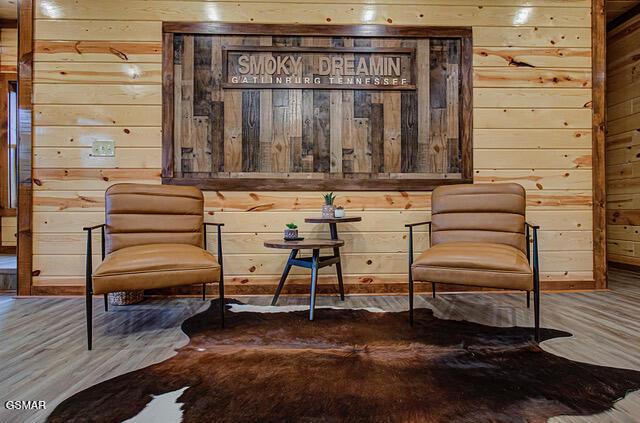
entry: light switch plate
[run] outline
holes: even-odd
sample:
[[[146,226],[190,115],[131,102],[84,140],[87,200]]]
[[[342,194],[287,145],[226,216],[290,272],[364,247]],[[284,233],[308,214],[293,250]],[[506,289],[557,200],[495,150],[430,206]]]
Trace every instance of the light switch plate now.
[[[97,140],[92,142],[92,156],[97,157],[115,157],[115,145],[114,141],[110,140]]]

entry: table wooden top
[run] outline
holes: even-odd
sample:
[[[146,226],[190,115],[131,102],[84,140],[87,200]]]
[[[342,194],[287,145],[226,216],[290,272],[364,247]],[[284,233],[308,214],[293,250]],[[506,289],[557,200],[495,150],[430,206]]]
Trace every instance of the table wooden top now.
[[[363,219],[359,216],[347,216],[342,218],[329,218],[317,217],[305,218],[305,223],[339,223],[358,222]]]
[[[264,246],[268,248],[287,249],[312,249],[329,248],[340,247],[344,245],[344,240],[318,239],[308,239],[296,241],[286,241],[283,239],[276,239],[274,240],[269,240],[264,242]]]

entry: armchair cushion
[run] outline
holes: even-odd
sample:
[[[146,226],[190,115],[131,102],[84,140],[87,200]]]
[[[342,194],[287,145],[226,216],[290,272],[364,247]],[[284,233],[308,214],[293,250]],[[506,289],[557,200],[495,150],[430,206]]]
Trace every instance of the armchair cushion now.
[[[451,243],[436,244],[421,254],[414,262],[412,266],[413,280],[418,281],[464,285],[489,287],[505,289],[532,290],[533,286],[532,272],[525,254],[519,249],[506,244],[473,242],[449,242]]]
[[[108,254],[93,274],[93,286],[95,294],[101,294],[110,292],[161,288],[202,283],[218,282],[220,278],[220,265],[212,254],[197,246],[186,244],[148,244],[122,248]]]

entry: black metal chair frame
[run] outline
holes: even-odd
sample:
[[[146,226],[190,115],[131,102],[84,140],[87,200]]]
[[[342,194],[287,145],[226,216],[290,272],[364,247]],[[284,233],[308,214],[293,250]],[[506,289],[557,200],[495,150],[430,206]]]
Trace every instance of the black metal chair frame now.
[[[93,309],[92,305],[93,291],[93,286],[92,275],[93,271],[92,248],[92,231],[100,228],[101,232],[101,259],[105,260],[105,232],[106,224],[102,224],[83,228],[87,233],[86,256],[86,268],[85,272],[86,280],[85,294],[86,300],[86,314],[87,344],[88,350],[92,350],[92,315]],[[224,327],[224,313],[225,309],[224,298],[224,281],[223,258],[221,232],[222,223],[217,223],[203,222],[203,239],[204,249],[207,250],[207,226],[216,226],[218,239],[217,246],[217,257],[220,269],[219,291],[221,327]],[[104,304],[105,312],[108,312],[108,294],[104,293]],[[202,299],[205,300],[205,295],[206,283],[202,283]]]
[[[525,232],[527,248],[526,254],[530,267],[532,264],[533,280],[534,304],[534,335],[536,342],[540,342],[540,291],[539,268],[538,243],[537,237],[540,226],[525,222]],[[431,221],[424,221],[410,224],[405,224],[405,227],[409,228],[409,269],[408,273],[409,289],[409,314],[410,324],[413,325],[414,286],[412,268],[414,252],[413,243],[413,228],[422,225],[428,225],[429,239],[429,247],[431,247]],[[435,300],[436,297],[436,283],[432,281],[432,295]],[[530,293],[532,292],[527,290],[527,308],[530,308]],[[533,231],[533,244],[530,248],[531,232],[531,228]],[[531,253],[530,249],[533,249],[533,258]]]

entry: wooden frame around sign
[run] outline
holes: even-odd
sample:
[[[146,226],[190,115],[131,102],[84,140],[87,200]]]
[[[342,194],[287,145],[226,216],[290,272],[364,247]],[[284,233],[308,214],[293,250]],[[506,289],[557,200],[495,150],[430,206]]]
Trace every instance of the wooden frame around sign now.
[[[440,185],[471,183],[473,179],[472,148],[472,30],[468,27],[436,27],[369,25],[326,25],[240,24],[205,22],[163,22],[163,50],[162,128],[163,132],[162,177],[163,184],[192,185],[204,190],[266,190],[283,191],[324,190],[371,191],[394,190],[414,190],[429,191]],[[178,177],[174,175],[174,141],[173,137],[174,115],[173,86],[174,82],[173,65],[173,52],[174,34],[256,35],[323,36],[457,38],[461,39],[461,125],[460,129],[461,157],[460,178],[454,179],[410,179],[395,179],[357,178],[358,174],[353,174],[354,178],[334,179],[272,178],[202,178]]]

